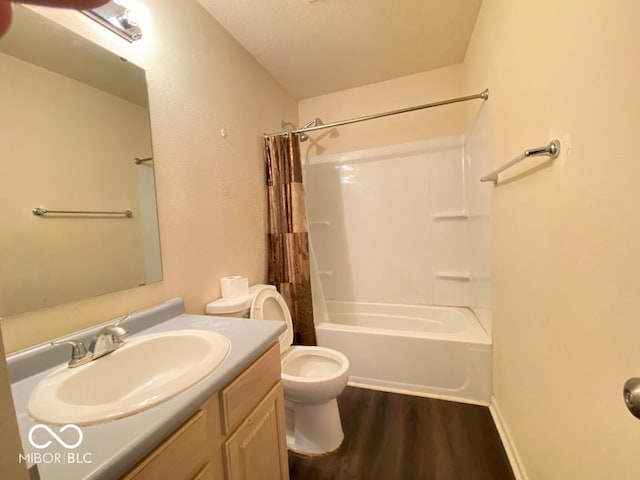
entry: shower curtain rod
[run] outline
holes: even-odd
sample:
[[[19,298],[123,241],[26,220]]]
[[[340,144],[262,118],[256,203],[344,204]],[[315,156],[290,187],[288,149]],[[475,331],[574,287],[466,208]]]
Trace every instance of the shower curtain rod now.
[[[268,134],[264,134],[263,137],[268,137],[281,135],[285,135],[289,133],[301,133],[308,132],[340,126],[374,119],[403,113],[435,107],[472,100],[477,99],[487,100],[490,92],[486,89],[478,94],[451,99],[400,109],[349,119],[310,127],[296,129],[289,131],[284,131]]]

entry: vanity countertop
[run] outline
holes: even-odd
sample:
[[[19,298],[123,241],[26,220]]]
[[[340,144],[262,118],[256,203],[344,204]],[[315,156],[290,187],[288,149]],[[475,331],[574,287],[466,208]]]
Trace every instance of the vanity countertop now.
[[[8,361],[14,380],[12,388],[23,446],[27,459],[39,454],[38,470],[41,480],[79,480],[90,479],[113,480],[119,478],[192,415],[209,398],[228,384],[262,354],[286,328],[282,322],[185,314],[182,299],[175,299],[152,309],[136,314],[124,325],[133,336],[184,329],[199,329],[219,332],[231,341],[230,354],[219,368],[199,383],[182,393],[145,411],[107,423],[81,427],[83,435],[82,443],[75,449],[69,451],[51,437],[52,443],[41,451],[31,445],[28,438],[30,429],[37,424],[27,415],[26,408],[29,396],[37,384],[51,371],[61,366],[60,355],[64,353],[69,354],[69,348],[56,350],[54,358],[56,362],[52,363],[52,347],[43,345],[9,356]],[[88,338],[98,326],[67,338]],[[60,426],[51,426],[53,431],[64,437],[64,433],[59,433]]]

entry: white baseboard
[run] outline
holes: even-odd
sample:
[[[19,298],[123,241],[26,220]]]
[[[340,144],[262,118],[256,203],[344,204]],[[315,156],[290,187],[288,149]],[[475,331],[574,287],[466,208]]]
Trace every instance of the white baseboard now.
[[[516,480],[528,480],[528,479],[519,455],[512,440],[510,433],[505,423],[495,398],[492,396],[489,408],[498,432],[514,474]]]

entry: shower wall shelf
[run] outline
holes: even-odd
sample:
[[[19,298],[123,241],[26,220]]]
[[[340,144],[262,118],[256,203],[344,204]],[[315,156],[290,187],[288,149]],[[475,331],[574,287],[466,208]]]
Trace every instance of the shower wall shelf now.
[[[325,270],[320,270],[322,271],[318,271],[318,274],[322,276],[333,276],[334,274],[334,272],[333,271]]]
[[[451,210],[449,211],[444,211],[436,212],[431,215],[434,220],[447,219],[469,219],[469,212],[466,210]]]
[[[433,272],[436,278],[455,280],[471,281],[471,276],[470,272],[462,271],[436,271],[438,272]]]
[[[329,226],[331,225],[331,221],[327,220],[322,220],[324,221],[309,221],[309,225],[312,226]]]

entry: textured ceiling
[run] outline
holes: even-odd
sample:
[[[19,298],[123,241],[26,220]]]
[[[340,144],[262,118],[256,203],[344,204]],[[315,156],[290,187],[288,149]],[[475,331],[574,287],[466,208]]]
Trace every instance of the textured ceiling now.
[[[462,62],[482,0],[212,0],[197,0],[283,85],[295,96],[301,99],[420,72]]]

